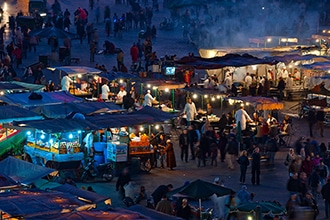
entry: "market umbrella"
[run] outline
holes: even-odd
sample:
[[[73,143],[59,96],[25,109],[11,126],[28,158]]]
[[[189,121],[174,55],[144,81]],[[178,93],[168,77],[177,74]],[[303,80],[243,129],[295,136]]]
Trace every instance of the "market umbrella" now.
[[[201,200],[205,198],[207,198],[214,194],[218,196],[222,196],[231,194],[233,191],[232,189],[224,187],[208,182],[199,179],[195,181],[194,181],[187,185],[179,188],[172,191],[173,195],[176,193],[181,193],[179,194],[185,195],[190,198],[197,199],[199,200],[199,208],[201,214]]]
[[[32,31],[28,34],[31,36],[37,36],[41,38],[47,38],[54,37],[63,39],[66,38],[75,38],[76,35],[73,33],[67,32],[63,30],[59,29],[55,27],[48,27],[50,28],[46,28]]]
[[[231,211],[237,211],[242,212],[249,213],[253,211],[256,211],[258,207],[260,207],[260,211],[262,214],[266,214],[271,213],[274,215],[278,215],[286,213],[285,212],[285,208],[275,202],[255,202],[251,203],[243,203],[239,205],[233,210]]]

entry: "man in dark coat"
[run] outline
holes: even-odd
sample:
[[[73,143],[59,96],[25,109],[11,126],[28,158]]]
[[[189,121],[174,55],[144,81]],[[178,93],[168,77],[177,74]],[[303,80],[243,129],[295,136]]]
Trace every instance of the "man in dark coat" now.
[[[315,111],[316,110],[312,109],[308,112],[308,116],[307,118],[309,126],[310,137],[313,137],[313,129],[314,125],[316,122],[316,116]]]
[[[161,199],[161,198],[173,189],[173,185],[171,184],[166,185],[168,186],[164,185],[160,185],[151,195],[152,196],[154,201],[154,205],[156,206],[157,204]]]
[[[251,168],[252,168],[251,174],[252,172],[252,177],[251,181],[253,185],[260,185],[260,162],[261,156],[259,152],[260,152],[260,149],[257,147],[256,147],[252,155],[252,164]]]
[[[180,134],[179,139],[179,145],[181,149],[181,160],[183,161],[185,158],[185,162],[188,162],[188,143],[189,145],[188,140],[188,130],[186,129],[184,129],[182,134]]]
[[[130,182],[131,180],[131,179],[128,168],[124,168],[123,172],[120,174],[117,180],[116,187],[116,191],[119,191],[124,198],[125,193],[124,186]]]
[[[190,125],[188,129],[188,142],[190,147],[191,155],[191,160],[194,160],[195,158],[195,154],[194,145],[198,140],[198,136],[193,125]]]
[[[321,192],[321,194],[324,200],[325,204],[325,215],[327,220],[330,216],[330,179],[328,179],[326,184],[322,187]]]

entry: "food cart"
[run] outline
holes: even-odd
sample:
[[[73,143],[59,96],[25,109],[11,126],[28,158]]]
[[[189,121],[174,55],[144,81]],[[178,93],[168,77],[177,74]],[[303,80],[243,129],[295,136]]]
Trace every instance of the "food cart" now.
[[[21,155],[21,148],[22,144],[25,140],[25,134],[16,129],[12,128],[7,128],[2,126],[3,123],[10,123],[15,120],[31,120],[40,119],[43,117],[41,116],[28,110],[15,106],[3,105],[5,106],[0,106],[0,113],[1,111],[0,120],[0,156],[2,156],[6,153],[12,151],[12,154],[17,155]]]
[[[99,81],[95,81],[100,79],[98,76],[96,80],[95,78],[96,75],[101,73],[102,71],[101,70],[89,67],[81,66],[58,66],[60,67],[55,67],[47,68],[53,71],[57,70],[59,71],[59,75],[60,81],[65,73],[66,74],[74,81],[72,82],[74,82],[70,88],[69,92],[74,95],[79,97],[86,98],[92,98],[93,82],[94,80],[97,84],[101,83]],[[98,85],[96,85],[96,89],[99,90]],[[100,90],[96,92],[100,93]]]
[[[78,119],[52,119],[50,120],[38,120],[22,122],[15,122],[12,124],[4,124],[4,127],[11,129],[15,129],[23,132],[26,136],[27,141],[24,147],[25,160],[36,164],[60,170],[69,169],[76,169],[81,165],[81,161],[84,157],[84,153],[81,152],[82,134],[84,131],[95,128],[92,124],[84,120]]]

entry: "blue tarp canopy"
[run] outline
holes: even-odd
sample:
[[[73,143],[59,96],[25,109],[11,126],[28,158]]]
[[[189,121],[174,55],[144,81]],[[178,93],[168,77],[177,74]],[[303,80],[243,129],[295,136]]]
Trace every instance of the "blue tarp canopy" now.
[[[84,115],[88,115],[92,114],[96,112],[111,112],[122,111],[122,110],[119,106],[112,102],[82,102],[80,103],[63,103],[51,105],[37,106],[30,108],[30,110],[34,112],[44,116],[48,118],[62,118],[66,117],[69,113],[73,112],[80,113]]]
[[[312,55],[308,55],[290,54],[285,54],[287,55],[280,56],[264,57],[264,59],[269,60],[273,60],[274,63],[279,62],[288,63],[293,61],[297,61],[318,60],[329,60],[329,58],[321,56]]]
[[[322,71],[329,71],[330,69],[330,62],[316,62],[311,64],[301,65],[300,67],[304,69],[308,69]]]
[[[135,112],[130,113],[127,115],[135,115],[148,116],[152,118],[152,122],[155,123],[159,122],[163,122],[165,121],[173,118],[176,117],[176,114],[168,113],[152,107],[146,106],[145,107]]]
[[[64,72],[70,76],[75,76],[81,74],[81,75],[88,74],[98,74],[102,72],[101,70],[94,68],[82,66],[60,66],[56,67],[52,67],[51,69],[59,70],[60,71]]]
[[[15,81],[10,81],[12,82],[0,82],[0,91],[38,91],[42,90],[45,86],[44,85],[34,84],[27,83]]]
[[[38,100],[31,100],[29,99],[30,93],[24,93],[8,94],[1,96],[0,95],[0,100],[7,103],[11,105],[16,105],[29,108],[27,107],[46,105],[63,103],[82,102],[84,101],[84,99],[76,97],[64,91],[60,91],[58,92],[38,92],[42,97],[42,99]]]
[[[20,184],[8,176],[4,174],[0,173],[0,190],[9,187],[9,188],[13,186],[17,186]]]
[[[36,113],[20,107],[16,106],[3,105],[5,106],[0,106],[0,113],[1,111],[0,118],[0,123],[6,123],[11,122],[15,120],[33,120],[42,119],[42,116],[41,116]]]
[[[278,62],[271,59],[262,59],[252,56],[248,54],[238,55],[240,54],[227,54],[227,55],[220,57],[209,58],[195,57],[190,57],[188,56],[184,57],[177,61],[174,61],[178,64],[180,64],[192,66],[196,69],[218,69],[226,67],[239,67],[253,65],[262,64],[266,64],[273,65],[277,63],[279,63]]]
[[[99,129],[104,128],[119,127],[132,126],[136,125],[147,124],[148,123],[152,125],[153,121],[152,117],[144,115],[128,114],[102,114],[104,115],[99,115],[86,117],[86,120],[97,125]]]
[[[40,178],[41,178],[53,172],[54,170],[52,169],[37,165],[12,157],[7,157],[7,158],[1,161],[0,162],[0,173],[8,176],[14,180],[21,183],[28,184],[29,184]],[[2,207],[1,204],[0,207]]]
[[[51,119],[39,120],[29,121],[19,122],[15,121],[12,125],[2,125],[5,127],[14,127],[19,130],[41,130],[47,133],[54,133],[65,132],[81,130],[81,131],[90,130],[95,130],[100,128],[91,121],[92,122],[82,119],[71,119],[59,118],[57,119]]]
[[[110,198],[96,193],[81,189],[78,188],[74,186],[68,184],[64,184],[54,188],[51,189],[57,191],[58,191],[66,193],[69,193],[75,196],[81,197],[90,201],[97,204],[98,203],[104,202],[106,200]]]
[[[221,93],[220,93],[218,89],[209,89],[193,87],[189,87],[182,89],[183,90],[190,93],[194,94],[203,95],[209,95],[225,97],[229,95]]]
[[[98,210],[88,210],[71,212],[65,213],[45,214],[40,215],[31,217],[26,217],[23,219],[30,220],[36,220],[34,219],[43,220],[55,219],[58,220],[69,220],[67,219],[76,220],[115,220],[119,219],[132,220],[150,220],[153,218],[149,218],[140,214],[139,213],[124,209],[118,209],[120,208],[113,209],[112,207],[112,209],[108,211]]]
[[[166,220],[178,220],[183,219],[178,217],[165,214],[154,210],[141,205],[132,205],[134,206],[130,206],[128,209],[136,212],[141,213],[141,214],[149,217],[149,219]]]
[[[99,76],[106,79],[110,81],[120,79],[133,79],[138,78],[138,76],[133,74],[121,72],[112,72],[108,73],[103,73],[99,74]]]
[[[54,214],[58,214],[65,210],[70,210],[73,212],[78,208],[87,204],[82,201],[68,193],[59,192],[55,191],[48,191],[37,189],[30,189],[28,190],[14,190],[0,193],[0,203],[1,211],[9,214],[13,218],[21,218],[40,219],[39,216],[46,215]]]

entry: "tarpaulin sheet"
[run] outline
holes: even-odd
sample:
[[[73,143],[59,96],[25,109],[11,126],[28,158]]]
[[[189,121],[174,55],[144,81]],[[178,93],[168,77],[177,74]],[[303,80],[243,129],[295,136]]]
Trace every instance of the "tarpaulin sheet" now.
[[[90,201],[94,203],[98,203],[103,202],[108,199],[110,198],[96,193],[81,189],[78,188],[74,186],[68,184],[64,184],[54,188],[51,189],[57,191],[58,191],[66,193],[70,193],[72,195],[76,196],[81,197]]]
[[[181,218],[165,214],[154,210],[143,206],[141,205],[132,205],[134,206],[130,206],[128,209],[133,211],[138,212],[144,215],[149,217],[150,219],[165,220],[179,220],[183,218]]]
[[[41,178],[53,172],[55,170],[48,168],[44,167],[27,162],[13,157],[8,157],[0,162],[0,173],[4,174],[8,176],[14,180],[21,183],[28,184],[29,184],[40,178]]]
[[[105,114],[103,115],[99,115],[86,117],[86,120],[97,125],[100,129],[103,128],[122,127],[126,126],[130,126],[146,124],[152,124],[153,122],[153,118],[149,116],[144,115],[128,114]]]
[[[88,74],[98,74],[102,72],[101,70],[94,68],[82,66],[60,66],[58,67],[54,67],[54,69],[65,72],[67,74],[70,76],[73,76],[81,74],[81,75]]]
[[[111,80],[122,79],[131,79],[138,78],[138,76],[133,74],[121,72],[111,72],[109,73],[103,73],[99,74],[99,76],[108,80],[113,81]]]
[[[63,103],[51,105],[47,105],[31,107],[30,110],[44,116],[48,118],[62,118],[66,117],[69,113],[73,112],[80,113],[84,115],[88,115],[93,113],[102,109],[104,112],[107,111],[119,111],[123,110],[119,106],[112,102],[83,102],[81,103]]]
[[[84,99],[76,97],[64,91],[59,91],[61,92],[44,92],[36,93],[41,95],[43,99],[37,100],[33,100],[29,99],[30,93],[20,93],[8,94],[1,96],[0,95],[0,100],[7,103],[12,105],[16,105],[24,107],[30,107],[35,106],[46,105],[62,103],[83,102],[85,100]]]
[[[11,122],[15,120],[30,120],[43,119],[41,118],[43,117],[36,113],[20,107],[16,106],[15,106],[3,105],[5,106],[0,106],[0,113],[1,111],[0,118],[0,123],[4,123]]]
[[[73,210],[77,208],[86,204],[75,197],[67,193],[52,191],[47,191],[36,189],[31,189],[27,190],[12,191],[0,193],[0,206],[2,211],[8,214],[13,217],[29,217],[35,219],[39,219],[35,216],[39,216],[49,214],[56,214],[60,213],[63,209]]]
[[[137,115],[148,116],[152,118],[152,122],[155,123],[159,122],[163,122],[165,121],[173,118],[177,116],[174,114],[168,113],[152,107],[146,106],[141,109],[135,112],[130,113],[127,115]]]

